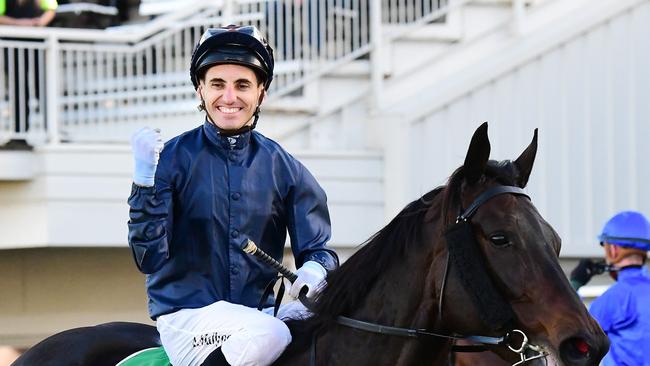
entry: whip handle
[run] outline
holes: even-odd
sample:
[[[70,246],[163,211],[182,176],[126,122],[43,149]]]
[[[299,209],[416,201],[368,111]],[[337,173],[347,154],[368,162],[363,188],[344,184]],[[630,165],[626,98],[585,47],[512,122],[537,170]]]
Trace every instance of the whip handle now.
[[[243,248],[245,252],[252,254],[265,263],[269,265],[280,273],[288,279],[292,283],[297,279],[297,275],[285,266],[270,256],[261,249],[257,247],[255,243],[248,239],[247,245]]]

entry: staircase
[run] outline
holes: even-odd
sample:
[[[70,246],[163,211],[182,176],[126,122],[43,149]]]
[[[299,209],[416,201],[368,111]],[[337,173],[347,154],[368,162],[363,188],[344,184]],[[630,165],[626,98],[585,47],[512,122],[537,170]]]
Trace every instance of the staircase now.
[[[392,114],[391,109],[396,108],[431,85],[462,72],[464,68],[479,62],[482,54],[491,52],[510,43],[516,31],[513,19],[517,6],[510,1],[494,1],[455,1],[412,24],[383,26],[376,46],[366,59],[356,59],[312,81],[306,82],[303,87],[304,94],[299,97],[286,96],[269,101],[265,107],[266,119],[271,119],[274,114],[286,115],[291,106],[304,122],[287,130],[271,128],[269,130],[281,131],[277,136],[293,145],[292,135],[301,136],[295,141],[302,148],[353,150],[358,149],[383,150],[383,135],[375,133],[379,122],[376,117],[385,113]],[[519,2],[529,13],[544,2]]]

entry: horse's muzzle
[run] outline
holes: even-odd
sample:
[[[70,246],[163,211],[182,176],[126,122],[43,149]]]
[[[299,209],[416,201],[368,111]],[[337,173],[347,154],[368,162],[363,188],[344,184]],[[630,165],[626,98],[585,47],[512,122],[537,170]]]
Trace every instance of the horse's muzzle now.
[[[570,366],[598,366],[601,360],[605,355],[609,348],[609,341],[604,333],[601,335],[592,336],[582,335],[574,336],[567,339],[562,342],[559,349],[560,356],[565,365]]]

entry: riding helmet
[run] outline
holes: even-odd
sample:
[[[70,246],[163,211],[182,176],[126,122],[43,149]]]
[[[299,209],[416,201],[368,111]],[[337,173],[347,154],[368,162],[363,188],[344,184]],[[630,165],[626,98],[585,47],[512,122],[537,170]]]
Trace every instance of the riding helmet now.
[[[263,76],[264,87],[267,91],[273,78],[274,63],[273,50],[259,30],[254,26],[244,26],[230,25],[225,27],[207,29],[203,34],[192,55],[190,67],[190,75],[194,88],[198,88],[200,75],[210,67],[219,64],[237,64],[252,68],[258,76]]]
[[[602,244],[605,242],[620,246],[634,248],[646,251],[650,251],[650,222],[641,213],[633,211],[623,211],[612,217],[604,226],[602,232],[598,238]]]

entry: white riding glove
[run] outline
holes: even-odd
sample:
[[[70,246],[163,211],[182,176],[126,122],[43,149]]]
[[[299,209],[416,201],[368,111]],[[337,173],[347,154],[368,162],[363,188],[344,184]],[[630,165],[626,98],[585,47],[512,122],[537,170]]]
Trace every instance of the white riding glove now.
[[[306,297],[310,299],[314,298],[318,293],[326,284],[325,277],[326,279],[327,272],[323,266],[314,261],[306,261],[303,265],[297,272],[297,278],[292,285],[288,293],[292,298],[298,298],[299,294],[303,287],[307,287]]]
[[[133,178],[133,182],[137,185],[147,187],[154,186],[154,181],[155,173],[159,158],[159,155],[163,148],[164,144],[159,129],[152,129],[148,127],[144,127],[131,136],[131,144],[135,162],[135,166]]]

